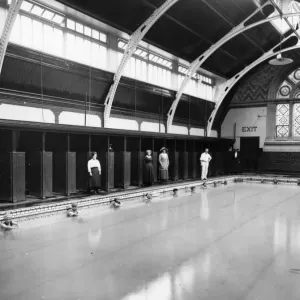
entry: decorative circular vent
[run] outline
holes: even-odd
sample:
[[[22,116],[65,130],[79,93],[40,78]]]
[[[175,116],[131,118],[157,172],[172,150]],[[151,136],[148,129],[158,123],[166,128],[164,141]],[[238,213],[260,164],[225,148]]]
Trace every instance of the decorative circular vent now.
[[[299,81],[300,79],[300,69],[299,69],[295,71],[294,74],[294,78]]]
[[[280,89],[280,95],[285,97],[289,95],[290,91],[290,87],[286,85],[284,87],[283,85]],[[300,73],[299,74],[300,76]]]

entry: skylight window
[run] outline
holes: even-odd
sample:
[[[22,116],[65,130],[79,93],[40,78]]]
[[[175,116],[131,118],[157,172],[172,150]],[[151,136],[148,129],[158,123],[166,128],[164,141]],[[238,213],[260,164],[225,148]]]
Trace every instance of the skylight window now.
[[[75,30],[75,22],[73,20],[67,19],[67,28],[72,29],[70,30]]]
[[[137,49],[136,51],[135,49],[135,54],[139,56],[142,52],[142,50],[141,49]]]
[[[33,6],[33,4],[26,1],[23,1],[22,5],[21,6],[21,10],[23,10],[29,12],[30,12]]]
[[[278,18],[278,19],[271,21],[272,25],[281,33],[283,34],[287,32],[290,28],[286,21],[283,19]],[[289,6],[290,10],[290,13],[299,13],[300,11],[300,3],[296,2],[297,1],[292,1]],[[295,16],[297,17],[289,17],[288,20],[292,25],[295,29],[296,27],[300,20],[299,16]],[[270,15],[270,17],[278,16],[280,14],[279,13],[276,9],[273,14]],[[278,7],[281,7],[280,1],[279,0],[275,0],[276,3]]]
[[[171,69],[172,67],[172,62],[157,55],[153,53],[147,53],[149,52],[145,49],[141,48],[137,48],[134,53],[136,55],[145,59],[148,57],[151,62],[159,64],[163,66]],[[127,45],[127,42],[122,40],[119,40],[118,43],[118,48],[125,50]]]
[[[83,25],[79,23],[76,23],[76,31],[80,33],[83,33]]]
[[[21,10],[34,15],[42,18],[52,22],[56,23],[60,25],[64,25],[63,20],[64,22],[65,17],[63,15],[59,14],[54,11],[48,9],[44,7],[39,5],[35,5],[35,4],[28,1],[23,1],[21,6],[20,8]],[[9,6],[11,4],[11,0],[9,0],[7,2]]]
[[[55,15],[52,20],[54,23],[60,24],[64,21],[64,17],[60,15],[56,14]]]
[[[107,35],[102,33],[100,33],[100,41],[104,42],[105,44],[107,41]]]
[[[54,13],[50,11],[46,10],[45,10],[42,16],[44,18],[48,20],[52,20],[52,19],[54,15]]]
[[[84,28],[84,34],[90,37],[91,37],[92,33],[91,34],[92,31],[90,30],[92,29],[86,26]]]
[[[68,29],[76,31],[84,35],[105,43],[107,42],[107,35],[89,27],[82,24],[74,21],[70,19],[67,19],[66,25]]]
[[[40,17],[44,11],[44,9],[39,6],[36,5],[32,8],[31,13],[33,14]]]
[[[197,80],[202,80],[200,81],[205,82],[209,84],[212,84],[212,82],[211,78],[201,75],[200,74],[196,72],[192,77]],[[183,66],[179,66],[178,68],[178,72],[186,75],[187,73],[188,75],[188,68]]]
[[[125,49],[127,44],[127,43],[124,42],[120,40],[119,42],[118,40],[118,47],[122,49]]]
[[[141,51],[143,52],[139,55],[144,58],[146,57],[148,53],[145,51]]]
[[[92,30],[92,37],[95,39],[99,40],[100,36],[100,35],[99,31],[95,30]]]

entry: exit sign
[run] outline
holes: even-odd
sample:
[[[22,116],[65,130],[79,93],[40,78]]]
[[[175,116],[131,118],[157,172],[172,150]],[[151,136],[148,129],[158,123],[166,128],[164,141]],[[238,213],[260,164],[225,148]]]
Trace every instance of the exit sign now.
[[[242,132],[256,132],[257,128],[257,126],[246,126],[242,127]]]

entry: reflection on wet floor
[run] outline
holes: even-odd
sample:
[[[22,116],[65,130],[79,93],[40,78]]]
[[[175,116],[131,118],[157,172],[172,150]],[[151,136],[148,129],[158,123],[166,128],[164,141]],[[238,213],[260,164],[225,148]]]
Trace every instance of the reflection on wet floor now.
[[[22,222],[16,231],[0,231],[0,299],[89,299],[138,300],[251,299],[299,299],[300,249],[299,189],[292,187],[242,183],[219,187],[197,188],[195,192],[180,190],[177,196],[173,196],[171,192],[158,197],[153,197],[147,206],[142,198],[123,205],[119,210],[95,208],[81,210],[79,218],[70,218],[60,215]]]

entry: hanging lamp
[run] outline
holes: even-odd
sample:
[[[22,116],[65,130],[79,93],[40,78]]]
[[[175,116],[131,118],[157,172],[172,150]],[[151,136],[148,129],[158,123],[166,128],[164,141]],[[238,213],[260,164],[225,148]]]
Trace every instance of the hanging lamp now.
[[[282,65],[287,65],[292,63],[293,61],[292,59],[288,58],[286,58],[282,57],[282,53],[280,52],[276,57],[276,58],[270,60],[269,63],[271,65],[279,66]]]
[[[280,13],[281,17],[281,27],[280,44],[280,50],[276,57],[276,58],[271,59],[269,62],[270,65],[278,66],[287,65],[293,63],[293,60],[289,58],[284,58],[282,55],[282,35],[283,37],[282,28],[282,7],[279,9],[281,9]],[[282,1],[280,1],[281,3],[281,7],[282,5]]]

